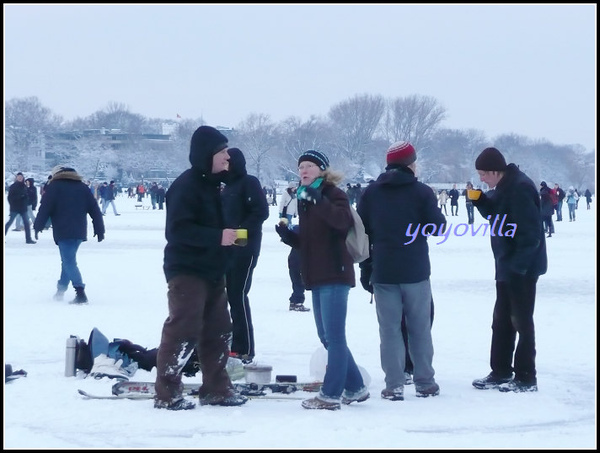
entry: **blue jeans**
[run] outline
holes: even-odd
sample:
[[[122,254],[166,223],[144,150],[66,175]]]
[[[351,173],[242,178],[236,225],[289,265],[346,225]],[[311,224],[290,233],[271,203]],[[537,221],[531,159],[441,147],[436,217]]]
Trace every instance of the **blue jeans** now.
[[[365,386],[358,367],[346,343],[345,328],[348,296],[350,288],[348,285],[334,284],[332,285],[325,285],[312,289],[312,299],[313,311],[319,339],[327,351],[328,355],[327,367],[321,392],[326,398],[340,399],[344,389],[350,392],[356,392]]]
[[[61,275],[59,280],[57,283],[57,289],[60,291],[66,291],[70,282],[72,282],[73,287],[85,287],[76,260],[77,251],[83,241],[79,239],[66,239],[58,242],[58,245],[61,258]]]

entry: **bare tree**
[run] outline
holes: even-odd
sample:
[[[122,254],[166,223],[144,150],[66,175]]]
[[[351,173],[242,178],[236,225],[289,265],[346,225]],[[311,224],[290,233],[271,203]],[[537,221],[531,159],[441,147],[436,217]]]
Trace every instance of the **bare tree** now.
[[[253,113],[240,123],[236,131],[236,139],[239,143],[239,147],[243,152],[247,162],[247,169],[253,168],[248,172],[253,174],[261,181],[266,180],[271,181],[275,179],[275,174],[272,168],[266,165],[269,163],[268,158],[277,142],[276,129],[275,125],[271,120],[269,115],[263,114]]]
[[[385,101],[383,96],[363,94],[341,102],[331,108],[328,115],[332,123],[332,127],[337,140],[337,148],[333,148],[333,154],[329,159],[336,158],[348,164],[343,167],[339,163],[338,166],[348,177],[362,179],[367,158],[367,150],[373,139],[385,110]]]
[[[28,97],[26,98],[17,98],[7,101],[5,105],[5,169],[14,173],[41,166],[44,159],[42,146],[44,139],[44,133],[50,131],[58,129],[62,121],[61,117],[54,114],[47,108],[42,105],[37,97]]]
[[[390,143],[402,140],[408,141],[416,147],[425,146],[425,142],[431,139],[432,135],[446,117],[446,112],[445,108],[441,106],[435,98],[428,96],[412,95],[410,96],[397,98],[390,101],[388,107],[388,112],[385,119],[384,134]]]
[[[331,134],[331,129],[323,120],[318,117],[313,115],[307,121],[302,122],[299,117],[289,117],[280,124],[277,130],[277,134],[279,138],[281,152],[273,155],[277,157],[277,167],[286,180],[297,179],[298,175],[297,161],[299,156],[305,151],[311,149],[324,149],[330,140]]]

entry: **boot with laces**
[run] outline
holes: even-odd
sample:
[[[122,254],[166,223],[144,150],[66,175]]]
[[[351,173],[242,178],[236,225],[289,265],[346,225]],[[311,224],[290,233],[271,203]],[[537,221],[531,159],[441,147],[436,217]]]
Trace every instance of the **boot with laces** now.
[[[419,397],[423,398],[431,396],[438,396],[440,392],[439,384],[435,383],[431,384],[431,385],[423,387],[417,386],[416,389],[416,396]]]
[[[505,375],[501,375],[491,372],[489,375],[483,378],[474,380],[472,383],[473,386],[478,389],[497,389],[501,385],[509,382],[512,378],[512,373]]]
[[[308,409],[316,409],[337,410],[341,409],[341,405],[339,400],[331,398],[326,397],[321,394],[318,396],[304,400],[301,404],[303,408]]]

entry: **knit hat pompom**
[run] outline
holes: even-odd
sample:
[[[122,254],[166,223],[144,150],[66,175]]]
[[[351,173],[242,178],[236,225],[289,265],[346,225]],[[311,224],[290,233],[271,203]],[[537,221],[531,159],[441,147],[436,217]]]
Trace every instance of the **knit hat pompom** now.
[[[398,141],[393,144],[389,147],[387,151],[386,158],[387,165],[402,165],[407,166],[415,162],[417,158],[415,149],[414,149],[413,145],[406,141]]]

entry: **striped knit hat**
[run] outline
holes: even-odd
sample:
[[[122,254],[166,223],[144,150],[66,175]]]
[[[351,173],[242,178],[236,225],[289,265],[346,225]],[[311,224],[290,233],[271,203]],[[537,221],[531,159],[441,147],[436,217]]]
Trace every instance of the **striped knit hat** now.
[[[413,146],[409,142],[403,141],[399,141],[389,146],[386,157],[386,161],[388,165],[402,165],[407,166],[411,164],[416,161],[416,152]]]

